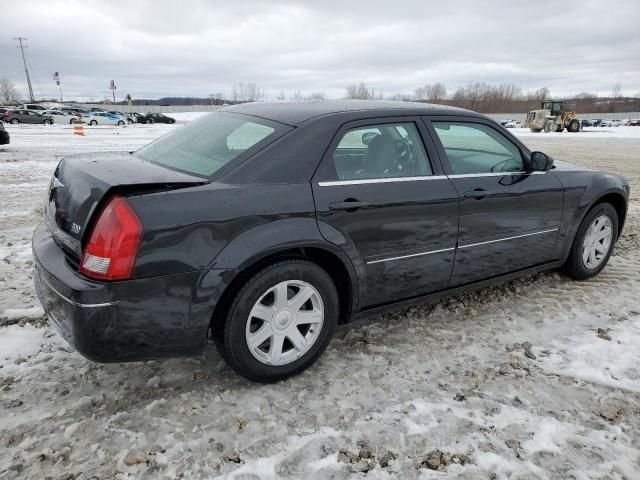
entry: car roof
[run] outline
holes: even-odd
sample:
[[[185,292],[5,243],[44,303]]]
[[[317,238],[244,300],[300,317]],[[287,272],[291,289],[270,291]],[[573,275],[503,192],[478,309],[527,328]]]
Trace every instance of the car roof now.
[[[333,100],[329,101],[299,102],[254,102],[241,104],[223,108],[221,111],[236,112],[260,117],[295,126],[319,116],[363,112],[363,118],[378,114],[383,115],[397,114],[406,115],[418,115],[461,114],[479,116],[477,113],[460,108],[427,103],[391,101],[356,100]]]

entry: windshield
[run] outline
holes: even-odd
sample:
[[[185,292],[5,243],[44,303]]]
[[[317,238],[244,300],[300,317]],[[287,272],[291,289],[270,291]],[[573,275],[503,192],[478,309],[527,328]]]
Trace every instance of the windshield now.
[[[287,130],[286,126],[261,118],[226,112],[215,112],[203,116],[174,131],[137,151],[134,155],[153,163],[172,169],[205,177],[209,177],[222,167],[246,152],[249,155],[270,143]]]

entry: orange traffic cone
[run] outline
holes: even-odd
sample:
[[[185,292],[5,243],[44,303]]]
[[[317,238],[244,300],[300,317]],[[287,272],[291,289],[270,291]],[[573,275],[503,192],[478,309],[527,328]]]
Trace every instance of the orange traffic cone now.
[[[74,122],[73,133],[76,135],[84,136],[84,131],[82,122],[78,120]]]

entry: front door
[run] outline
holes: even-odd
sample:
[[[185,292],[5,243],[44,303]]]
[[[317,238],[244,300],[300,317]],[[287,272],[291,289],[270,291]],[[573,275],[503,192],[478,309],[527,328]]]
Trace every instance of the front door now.
[[[360,275],[359,298],[361,307],[378,305],[446,288],[451,274],[458,228],[458,196],[452,182],[442,174],[441,165],[433,161],[437,154],[429,144],[426,149],[422,137],[427,136],[426,129],[418,117],[356,121],[343,127],[330,147],[313,181],[313,191],[320,230],[327,240],[339,245],[350,257]]]
[[[501,127],[480,119],[476,121],[431,118],[430,131],[435,140],[447,174],[455,186],[460,196],[460,227],[454,267],[450,287],[465,284],[551,261],[562,218],[563,200],[563,187],[553,174],[548,172],[527,172],[525,154],[518,144],[501,131]]]

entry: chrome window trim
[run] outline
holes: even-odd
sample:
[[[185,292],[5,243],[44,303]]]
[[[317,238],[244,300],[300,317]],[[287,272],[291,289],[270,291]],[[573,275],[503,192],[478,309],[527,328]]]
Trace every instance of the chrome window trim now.
[[[517,172],[484,173],[470,174],[435,175],[427,176],[399,177],[369,179],[347,180],[325,181],[319,181],[317,184],[322,187],[345,185],[351,185],[374,184],[384,183],[405,182],[415,181],[436,180],[460,178],[491,177],[496,176],[519,175],[542,175],[548,173],[544,171],[540,171],[528,172],[521,171]]]
[[[368,265],[385,262],[403,259],[433,254],[455,250],[455,247],[450,247],[448,248],[440,249],[431,251],[412,254],[381,259],[369,261],[366,262]]]
[[[351,180],[323,181],[318,182],[318,185],[322,187],[345,185],[353,185],[372,184],[385,183],[404,182],[430,180],[439,180],[449,178],[445,175],[433,175],[429,176],[398,177],[384,178],[367,179]]]
[[[543,171],[524,172],[526,171],[517,171],[515,172],[490,172],[486,173],[464,174],[452,174],[447,176],[450,178],[465,178],[488,177],[500,176],[517,175],[539,175],[547,173]]]
[[[495,243],[505,241],[526,237],[531,236],[554,232],[559,230],[559,228],[550,229],[536,232],[524,234],[493,240],[464,245],[459,245],[458,249],[468,248],[482,245]]]
[[[40,279],[54,292],[63,300],[68,303],[74,306],[84,308],[95,308],[116,305],[119,301],[108,302],[104,303],[88,304],[79,303],[72,300],[63,295],[57,290],[41,275],[39,275]]]

